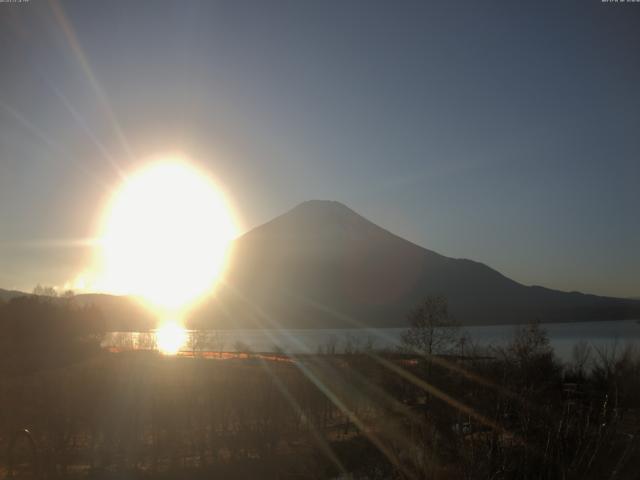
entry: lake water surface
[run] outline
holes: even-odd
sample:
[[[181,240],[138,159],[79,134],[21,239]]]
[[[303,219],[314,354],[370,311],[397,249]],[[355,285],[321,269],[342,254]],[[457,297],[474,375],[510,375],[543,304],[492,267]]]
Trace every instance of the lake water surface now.
[[[270,352],[279,351],[292,354],[311,353],[329,349],[339,353],[349,349],[361,350],[368,347],[377,349],[388,348],[395,349],[400,343],[401,334],[407,329],[397,328],[377,328],[375,329],[333,329],[227,330],[206,331],[200,334],[201,349],[216,351],[234,351],[242,345],[256,352]],[[580,341],[585,341],[597,348],[621,348],[628,344],[640,345],[640,320],[622,320],[620,321],[604,321],[543,324],[557,355],[566,360],[570,358],[573,345]],[[514,335],[516,325],[461,327],[461,332],[466,332],[471,340],[482,346],[497,346],[506,344]],[[103,345],[107,347],[116,347],[147,348],[153,341],[153,334],[148,332],[111,332],[105,339]]]

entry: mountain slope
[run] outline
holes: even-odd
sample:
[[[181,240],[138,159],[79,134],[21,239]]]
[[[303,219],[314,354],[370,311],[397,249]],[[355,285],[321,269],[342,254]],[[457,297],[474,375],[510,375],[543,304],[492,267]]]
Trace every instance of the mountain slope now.
[[[15,290],[10,290],[0,289],[0,301],[4,301],[7,302],[13,298],[28,295],[27,293]]]
[[[407,241],[372,223],[339,202],[309,201],[249,232],[236,241],[233,249],[231,266],[215,298],[201,309],[193,318],[196,325],[236,327],[265,327],[282,326],[291,328],[377,326],[405,326],[407,312],[427,295],[442,294],[448,298],[453,315],[465,324],[512,323],[538,319],[542,321],[563,321],[622,318],[640,314],[640,302],[555,291],[539,287],[528,287],[511,280],[485,265],[470,260],[448,258]]]
[[[374,224],[338,202],[309,201],[245,234],[234,242],[230,267],[215,296],[191,315],[190,326],[208,328],[267,328],[271,327],[308,328],[406,326],[406,314],[428,295],[439,294],[447,297],[453,316],[467,325],[520,323],[536,319],[544,322],[640,318],[640,301],[562,292],[536,286],[525,286],[508,278],[487,266],[470,260],[449,258],[407,241]],[[74,298],[79,305],[94,304],[103,312],[108,330],[146,329],[155,326],[153,315],[132,298],[98,294],[81,294]],[[0,299],[5,301],[26,293],[0,290]]]

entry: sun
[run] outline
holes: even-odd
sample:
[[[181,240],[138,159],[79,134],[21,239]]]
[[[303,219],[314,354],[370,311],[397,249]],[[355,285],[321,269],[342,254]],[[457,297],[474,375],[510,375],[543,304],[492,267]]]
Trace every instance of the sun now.
[[[233,216],[221,192],[206,174],[181,159],[172,159],[154,162],[127,177],[108,205],[102,226],[101,243],[102,282],[108,292],[139,296],[166,318],[183,314],[186,309],[213,289],[226,265],[230,243],[236,234]]]

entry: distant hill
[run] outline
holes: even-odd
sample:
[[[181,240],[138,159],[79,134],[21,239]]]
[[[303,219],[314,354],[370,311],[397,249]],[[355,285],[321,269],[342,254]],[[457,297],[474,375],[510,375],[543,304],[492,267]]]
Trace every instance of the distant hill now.
[[[92,294],[79,294],[73,297],[72,301],[79,306],[86,306],[92,304],[99,308],[104,316],[107,330],[113,331],[124,330],[143,330],[155,327],[155,320],[148,310],[144,309],[135,299],[130,297],[90,293]],[[0,289],[0,301],[8,302],[13,298],[27,296],[32,294],[19,291]],[[64,301],[65,299],[59,298],[54,301]]]
[[[10,290],[0,289],[0,301],[8,301],[11,299],[16,297],[28,295],[27,293],[19,291],[14,290]]]
[[[441,294],[448,298],[452,314],[463,323],[469,325],[518,323],[537,319],[543,322],[572,321],[603,319],[640,318],[640,301],[603,297],[575,292],[568,293],[537,286],[525,286],[506,277],[488,266],[471,260],[449,258],[405,240],[374,224],[341,203],[330,201],[308,201],[269,222],[250,231],[235,242],[231,266],[216,296],[195,315],[194,323],[201,326],[306,328],[313,327],[406,326],[406,313],[428,295]]]

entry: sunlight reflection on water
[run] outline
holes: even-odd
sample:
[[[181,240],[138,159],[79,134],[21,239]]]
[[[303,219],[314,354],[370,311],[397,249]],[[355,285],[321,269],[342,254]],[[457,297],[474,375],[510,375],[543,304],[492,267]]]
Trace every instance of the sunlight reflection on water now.
[[[320,349],[333,348],[335,352],[343,352],[347,348],[362,350],[369,348],[380,349],[394,349],[398,347],[404,328],[380,328],[378,329],[291,329],[269,330],[248,330],[184,331],[184,336],[180,350],[191,350],[197,342],[198,349],[212,351],[224,351],[231,352],[246,348],[255,352],[316,353]],[[580,340],[586,341],[597,347],[612,347],[615,343],[619,348],[631,343],[640,345],[640,323],[635,320],[584,322],[544,324],[543,328],[548,332],[551,343],[559,357],[566,360],[570,357],[573,345]],[[150,350],[159,348],[157,332],[110,332],[105,338],[102,346],[126,349]],[[462,330],[467,332],[472,340],[482,346],[503,345],[511,339],[515,329],[514,325],[464,327]]]

